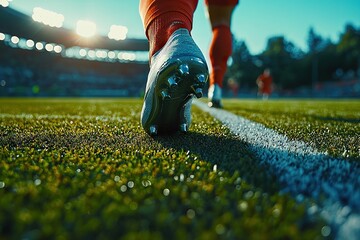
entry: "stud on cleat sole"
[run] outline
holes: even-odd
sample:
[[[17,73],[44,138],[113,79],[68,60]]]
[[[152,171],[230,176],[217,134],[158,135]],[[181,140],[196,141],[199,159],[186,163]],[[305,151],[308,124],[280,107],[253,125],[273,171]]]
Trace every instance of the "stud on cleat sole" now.
[[[201,89],[199,86],[195,87],[194,86],[192,87],[193,93],[197,98],[201,98],[203,95],[202,87]]]
[[[197,81],[202,84],[205,84],[207,79],[206,78],[204,74],[200,74],[196,76]]]
[[[203,95],[202,89],[201,88],[197,88],[195,91],[195,95],[197,98],[201,98]]]
[[[188,64],[181,64],[178,69],[181,76],[182,75],[189,75],[190,71],[189,73],[189,68]]]
[[[161,92],[161,96],[163,100],[170,100],[171,98],[171,97],[166,90],[164,90]]]
[[[153,126],[150,126],[149,131],[150,135],[154,136],[157,135],[157,131],[158,133],[157,128],[155,125],[151,125]]]
[[[173,75],[171,78],[170,76],[167,80],[167,83],[172,90],[176,90],[178,86],[177,81],[176,83],[176,79]]]
[[[186,132],[188,131],[188,128],[186,123],[182,123],[184,124],[180,124],[180,131],[185,133]]]

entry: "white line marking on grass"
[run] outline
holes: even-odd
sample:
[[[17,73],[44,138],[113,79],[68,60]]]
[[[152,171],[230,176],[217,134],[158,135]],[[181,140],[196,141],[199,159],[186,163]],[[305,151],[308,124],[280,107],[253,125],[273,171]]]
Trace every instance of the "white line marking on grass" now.
[[[336,159],[318,151],[304,142],[291,140],[279,133],[260,124],[231,113],[224,110],[209,108],[206,104],[199,101],[194,101],[194,104],[202,110],[209,113],[228,127],[233,134],[243,141],[249,144],[250,149],[271,172],[277,175],[283,192],[292,194],[296,199],[300,201],[306,197],[310,197],[316,201],[321,207],[321,215],[325,218],[335,231],[337,239],[360,239],[360,164],[340,159]],[[327,198],[325,201],[320,199],[321,194]],[[309,209],[310,212],[315,209]]]
[[[0,113],[0,119],[2,118],[6,118],[27,119],[36,119],[40,120],[45,119],[58,119],[79,120],[93,120],[106,122],[109,121],[117,121],[119,122],[130,119],[129,117],[117,117],[113,116],[93,115],[69,115],[49,114],[35,114],[37,113],[31,114],[27,113],[19,114],[14,114]]]

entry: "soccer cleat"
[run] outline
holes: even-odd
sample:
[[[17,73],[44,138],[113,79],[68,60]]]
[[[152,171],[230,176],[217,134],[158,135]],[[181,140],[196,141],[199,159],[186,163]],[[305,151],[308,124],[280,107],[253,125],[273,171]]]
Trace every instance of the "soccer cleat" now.
[[[191,37],[187,29],[179,29],[172,34],[163,48],[158,51],[151,59],[151,63],[147,81],[143,106],[141,114],[141,124],[145,131],[152,136],[160,134],[170,134],[178,131],[183,132],[187,132],[191,122],[191,103],[194,96],[198,98],[203,96],[202,90],[208,78],[208,68],[204,56]]]
[[[222,91],[221,87],[217,84],[214,84],[210,86],[208,92],[208,96],[209,100],[208,105],[210,107],[219,108],[223,108],[223,106],[221,102],[222,95]]]

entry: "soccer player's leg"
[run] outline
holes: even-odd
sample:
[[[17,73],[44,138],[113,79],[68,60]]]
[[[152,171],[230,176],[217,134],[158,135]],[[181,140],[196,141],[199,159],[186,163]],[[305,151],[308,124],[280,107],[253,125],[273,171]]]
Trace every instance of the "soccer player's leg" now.
[[[210,58],[211,64],[212,69],[210,75],[210,81],[208,93],[209,102],[208,106],[212,107],[222,108],[221,100],[222,96],[223,79],[227,69],[227,62],[232,53],[232,35],[230,30],[232,13],[235,7],[238,3],[238,0],[206,0],[205,2],[208,10],[210,23],[212,28],[212,40],[209,51]]]

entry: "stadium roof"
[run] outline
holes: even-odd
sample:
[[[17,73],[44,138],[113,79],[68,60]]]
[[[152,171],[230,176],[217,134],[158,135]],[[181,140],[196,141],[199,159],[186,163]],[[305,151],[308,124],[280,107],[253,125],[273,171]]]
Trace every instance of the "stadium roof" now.
[[[43,41],[61,44],[68,48],[76,46],[87,48],[98,48],[100,49],[105,48],[109,50],[141,51],[148,51],[148,41],[145,39],[127,39],[119,41],[112,40],[104,36],[95,36],[90,39],[83,38],[81,37],[73,31],[63,28],[53,28],[37,22],[33,21],[31,17],[8,7],[0,7],[0,32],[1,32],[20,37],[31,39],[35,41]]]

